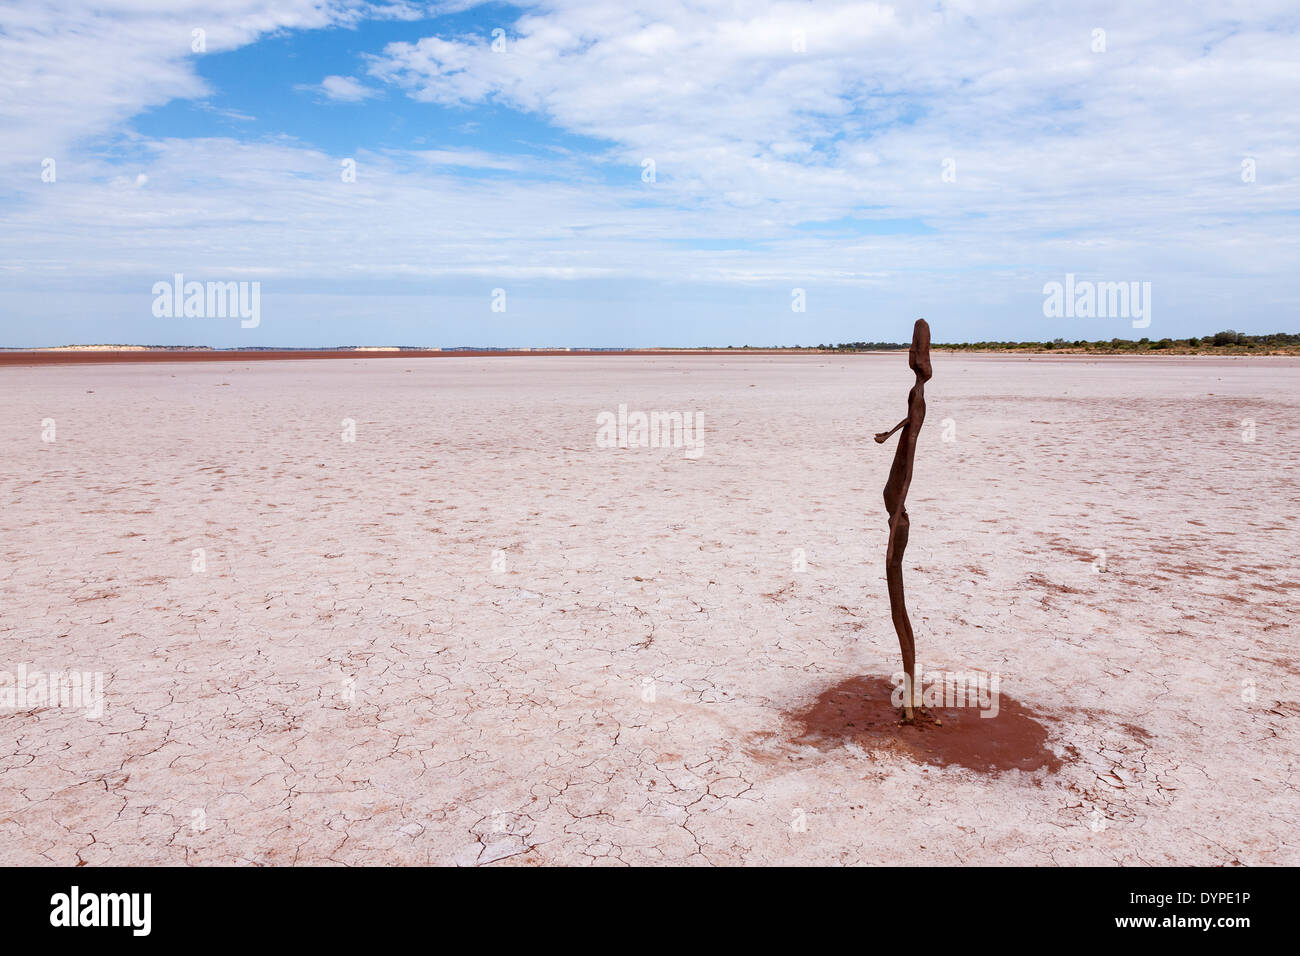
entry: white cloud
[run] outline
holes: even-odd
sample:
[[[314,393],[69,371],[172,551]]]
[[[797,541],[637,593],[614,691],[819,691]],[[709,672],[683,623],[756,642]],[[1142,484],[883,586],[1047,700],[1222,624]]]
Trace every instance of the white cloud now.
[[[338,102],[347,102],[352,103],[359,102],[377,95],[379,91],[371,87],[366,86],[353,78],[336,75],[331,75],[325,77],[318,86],[300,86],[299,89],[320,91],[327,99]]]
[[[523,172],[528,164],[519,159],[476,150],[459,148],[434,150],[406,151],[406,155],[418,160],[432,167],[441,166]]]
[[[1300,93],[1295,26],[1281,3],[1140,13],[1118,4],[1066,15],[1027,1],[978,6],[856,3],[651,3],[546,2],[511,26],[505,53],[493,52],[486,37],[437,37],[390,45],[370,62],[368,72],[422,100],[446,104],[502,103],[543,116],[563,129],[613,142],[613,159],[631,166],[653,157],[662,194],[683,200],[725,196],[785,221],[830,218],[856,208],[885,207],[889,216],[928,217],[958,225],[969,212],[1014,217],[1010,228],[1037,232],[1052,218],[1061,226],[1138,229],[1170,226],[1167,213],[1192,197],[1227,214],[1296,201],[1296,101]],[[1244,197],[1232,170],[1249,150],[1267,151],[1276,179],[1288,181],[1286,196],[1260,189]],[[1108,52],[1091,52],[1092,30],[1097,22],[1110,24]],[[954,159],[956,183],[941,180],[941,163]]]
[[[199,98],[210,92],[195,70],[198,57],[241,47],[271,32],[353,24],[368,16],[412,18],[416,8],[407,4],[373,6],[357,0],[226,0],[217,6],[197,0],[125,0],[103,3],[80,0],[0,0],[0,143],[0,173],[16,177],[42,157],[62,157],[95,137],[121,130],[124,123],[142,111],[181,98]]]

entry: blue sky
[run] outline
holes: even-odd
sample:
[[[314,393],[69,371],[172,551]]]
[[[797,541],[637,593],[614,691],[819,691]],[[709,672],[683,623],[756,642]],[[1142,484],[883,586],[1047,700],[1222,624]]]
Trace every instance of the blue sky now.
[[[1300,329],[1300,70],[1299,16],[1287,2],[1140,8],[1131,4],[766,2],[550,2],[524,5],[311,0],[87,3],[0,3],[0,345],[14,347],[88,342],[216,345],[758,345],[906,339],[914,317],[925,315],[938,341],[1185,336],[1230,327],[1253,332]],[[1043,287],[1069,273],[1081,280],[1152,283],[1152,325],[1138,332],[1126,318],[1045,318]],[[154,316],[152,286],[180,272],[189,280],[259,282],[261,322]]]

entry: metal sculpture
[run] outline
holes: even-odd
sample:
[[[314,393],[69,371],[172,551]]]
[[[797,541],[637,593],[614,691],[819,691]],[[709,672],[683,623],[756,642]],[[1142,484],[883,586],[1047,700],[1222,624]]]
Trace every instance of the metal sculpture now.
[[[902,573],[902,562],[909,535],[909,518],[904,504],[912,478],[917,438],[925,417],[924,384],[933,376],[929,355],[930,331],[925,319],[918,319],[915,324],[909,355],[909,365],[917,378],[909,393],[907,417],[889,431],[876,434],[875,441],[882,444],[896,431],[902,430],[883,495],[886,509],[889,515],[889,532],[886,556],[886,576],[893,623],[899,640],[904,668],[904,713],[906,722],[914,721],[914,705],[919,707],[914,681],[915,645],[914,636],[905,606]]]

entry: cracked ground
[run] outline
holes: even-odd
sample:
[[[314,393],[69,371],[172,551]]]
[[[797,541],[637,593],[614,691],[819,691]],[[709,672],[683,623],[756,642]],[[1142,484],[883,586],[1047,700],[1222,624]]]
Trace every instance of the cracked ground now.
[[[0,522],[0,669],[102,673],[103,713],[41,705],[0,708],[0,864],[1297,864],[1299,683],[1296,624],[1300,363],[1293,359],[1056,359],[936,355],[908,507],[913,521],[904,579],[924,669],[986,672],[1045,735],[1041,767],[998,770],[941,759],[943,747],[891,745],[908,727],[809,739],[800,717],[835,688],[875,687],[899,667],[883,574],[886,522],[881,496],[893,449],[871,440],[902,417],[912,376],[903,353],[882,356],[467,358],[74,366],[1,369],[4,512]],[[697,458],[672,449],[596,447],[596,415],[619,408],[702,413],[705,440]]]

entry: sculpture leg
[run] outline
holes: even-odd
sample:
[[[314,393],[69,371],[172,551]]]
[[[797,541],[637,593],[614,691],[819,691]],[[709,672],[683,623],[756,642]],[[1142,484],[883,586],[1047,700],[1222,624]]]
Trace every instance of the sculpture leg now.
[[[905,607],[902,572],[903,555],[908,541],[910,522],[904,509],[892,523],[887,554],[886,576],[892,618],[899,641],[904,667],[904,703],[905,719],[909,722],[914,719],[913,708],[920,698],[914,679],[914,636]]]

